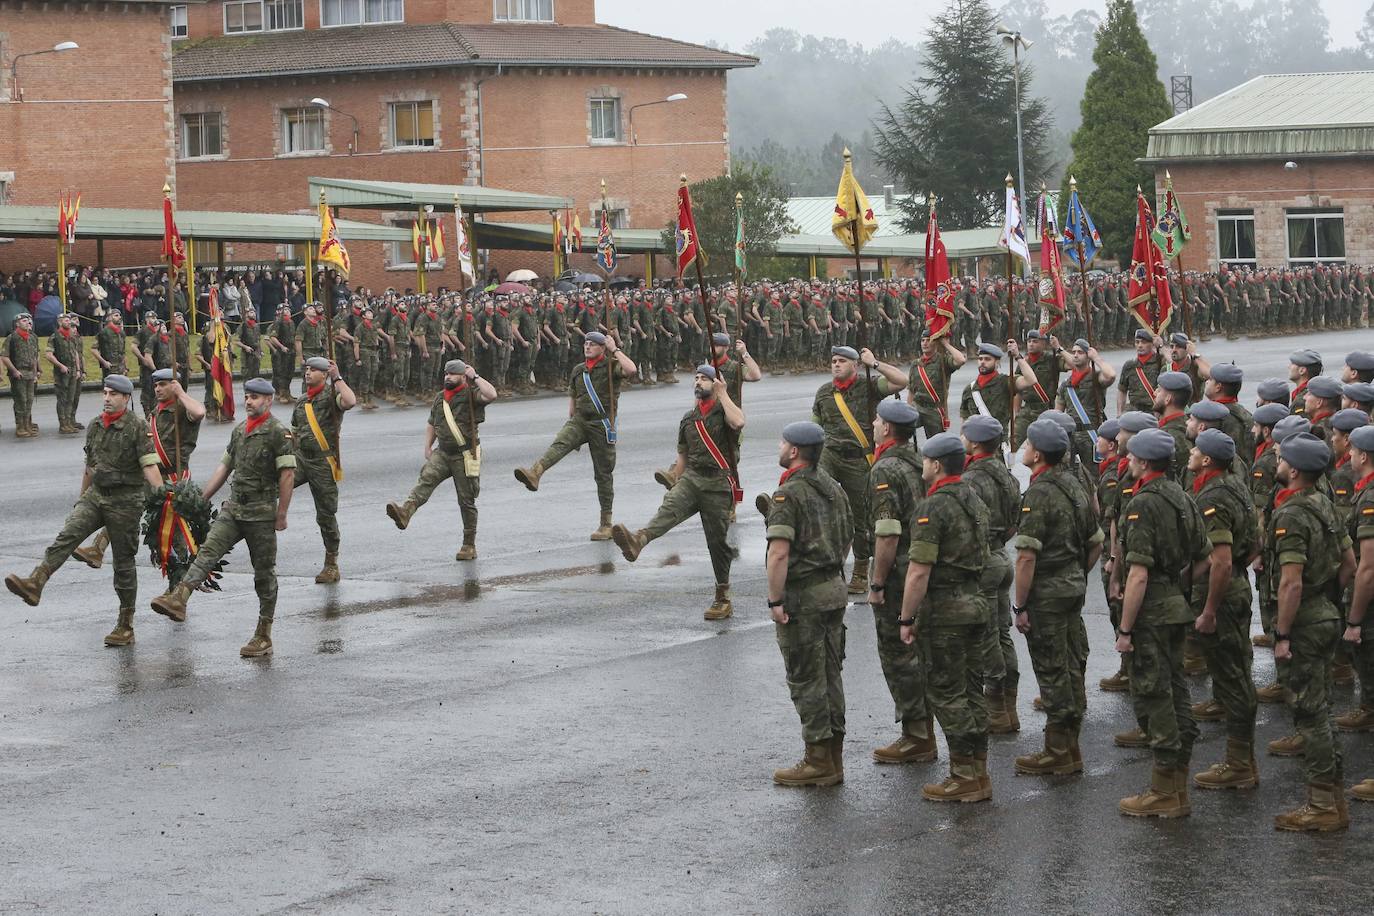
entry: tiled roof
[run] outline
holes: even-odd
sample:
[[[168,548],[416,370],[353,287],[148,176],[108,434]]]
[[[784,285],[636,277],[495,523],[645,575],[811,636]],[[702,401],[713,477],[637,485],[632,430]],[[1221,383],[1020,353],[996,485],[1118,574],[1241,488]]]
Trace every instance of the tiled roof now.
[[[177,45],[173,62],[175,82],[188,82],[319,73],[413,69],[417,67],[470,65],[635,67],[642,66],[723,69],[756,65],[755,58],[608,26],[564,26],[553,24],[483,24],[430,23],[337,28],[218,37]]]

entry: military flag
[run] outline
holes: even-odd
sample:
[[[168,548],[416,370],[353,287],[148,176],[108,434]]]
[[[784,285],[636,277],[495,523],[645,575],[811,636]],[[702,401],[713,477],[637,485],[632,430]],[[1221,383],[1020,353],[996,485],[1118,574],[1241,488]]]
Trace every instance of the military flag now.
[[[576,250],[580,253],[583,249],[583,236],[580,221],[580,213],[574,213],[572,222],[571,241]]]
[[[71,197],[69,192],[63,192],[59,202],[59,237],[63,243],[69,246],[74,244],[76,236],[76,228],[81,198],[79,191],[74,201]]]
[[[164,234],[162,242],[161,256],[164,261],[168,262],[170,272],[174,278],[176,273],[186,262],[186,249],[175,222],[172,203],[169,196],[170,188],[164,188]]]
[[[597,265],[608,274],[615,272],[617,262],[617,255],[608,211],[604,206],[599,212],[599,228],[597,246],[595,258]]]
[[[736,269],[742,278],[747,274],[747,258],[745,238],[745,224],[742,209],[737,206],[736,213],[736,232],[734,248]]]
[[[316,258],[321,265],[331,265],[342,279],[348,279],[351,266],[351,262],[347,251],[339,237],[334,219],[321,193],[319,208],[321,225],[321,235]]]
[[[475,280],[475,276],[466,223],[459,203],[455,194],[454,208],[455,207],[456,237],[460,271],[471,282]]]
[[[235,409],[230,344],[219,303],[217,286],[211,285],[209,292],[208,309],[211,322],[211,330],[214,340],[210,370],[210,374],[213,385],[212,394],[224,418],[230,420],[234,419]]]
[[[444,258],[446,251],[446,241],[442,217],[437,215],[431,223],[430,245],[432,262],[438,262]]]
[[[1101,238],[1078,194],[1076,180],[1071,177],[1070,182],[1071,191],[1065,226],[1062,231],[1063,245],[1070,257],[1084,270],[1093,263],[1096,254],[1101,247]],[[1082,246],[1082,259],[1080,263],[1078,248]]]
[[[678,275],[681,279],[686,269],[701,255],[689,189],[684,175],[678,190],[678,212],[675,239]]]
[[[925,243],[925,322],[928,336],[933,340],[949,334],[954,317],[954,290],[950,280],[950,271],[946,248],[939,231],[935,206],[932,201]]]
[[[1167,262],[1177,258],[1191,238],[1191,229],[1173,190],[1171,178],[1166,171],[1166,181],[1163,208],[1151,238]]]
[[[1040,228],[1040,275],[1038,283],[1038,300],[1041,307],[1040,326],[1042,333],[1050,333],[1065,317],[1066,305],[1058,231],[1055,222],[1054,211],[1049,201],[1048,192],[1043,192],[1039,199],[1037,221]]]
[[[878,227],[878,223],[867,198],[853,174],[851,152],[845,148],[843,170],[840,178],[832,220],[832,233],[851,251],[857,253],[871,239]]]
[[[1139,323],[1157,335],[1162,334],[1169,323],[1172,309],[1172,300],[1168,282],[1167,269],[1159,250],[1153,242],[1154,220],[1148,203],[1138,187],[1137,194],[1137,218],[1128,288],[1128,303]]]
[[[1022,273],[1030,266],[1030,256],[1026,236],[1024,221],[1016,191],[1008,175],[1006,190],[1004,224],[1002,233],[999,239],[999,245],[1020,260]]]

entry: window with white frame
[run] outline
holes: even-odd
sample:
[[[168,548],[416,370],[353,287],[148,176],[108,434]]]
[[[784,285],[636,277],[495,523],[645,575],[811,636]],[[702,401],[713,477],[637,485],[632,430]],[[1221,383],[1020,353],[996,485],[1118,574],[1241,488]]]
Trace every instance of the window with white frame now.
[[[1220,262],[1231,264],[1256,264],[1254,210],[1218,210],[1216,214],[1218,246],[1218,258]]]
[[[627,211],[622,208],[607,208],[608,221],[612,230],[629,228]],[[590,237],[593,245],[600,228],[600,208],[596,207],[591,212],[591,218],[590,229],[584,229],[584,237]]]
[[[553,0],[495,0],[494,17],[496,21],[509,21],[550,22],[554,21],[553,10]]]
[[[224,4],[224,30],[226,34],[266,31],[295,30],[304,28],[303,9],[303,0],[227,0]]]
[[[325,150],[325,123],[323,110],[315,107],[282,110],[281,152],[285,154],[318,151]]]
[[[417,265],[413,239],[409,241],[397,241],[389,242],[386,259],[386,267],[415,269]],[[414,218],[392,217],[385,220],[389,225],[395,228],[403,229],[413,234],[414,228]]]
[[[325,27],[348,26],[370,24],[404,22],[404,0],[321,0],[321,24]]]
[[[433,147],[435,143],[435,136],[433,114],[433,101],[396,102],[390,105],[392,148],[414,148]]]
[[[1290,263],[1345,262],[1344,211],[1338,208],[1313,208],[1309,209],[1291,209],[1287,211],[1287,229],[1288,259]]]
[[[170,22],[170,31],[173,38],[184,38],[188,37],[188,31],[187,8],[185,5],[176,5],[169,8]]]
[[[218,112],[183,114],[181,120],[181,154],[184,159],[210,157],[222,155],[222,114]]]
[[[592,141],[607,142],[616,142],[621,139],[620,118],[620,100],[616,98],[595,98],[590,100],[590,137]]]

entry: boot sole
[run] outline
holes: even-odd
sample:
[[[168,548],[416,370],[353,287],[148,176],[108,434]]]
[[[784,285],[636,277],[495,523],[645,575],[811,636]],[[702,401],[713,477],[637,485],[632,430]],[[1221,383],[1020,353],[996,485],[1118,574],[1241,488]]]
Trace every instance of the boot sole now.
[[[1194,777],[1193,782],[1194,786],[1199,789],[1215,791],[1230,790],[1252,790],[1257,788],[1259,783],[1258,778],[1248,783],[1239,783],[1220,785],[1214,785],[1201,782]]]
[[[538,482],[531,482],[529,475],[522,469],[518,468],[514,470],[514,477],[531,492],[538,492]]]
[[[270,647],[262,651],[245,652],[241,649],[240,656],[242,658],[259,658],[269,656],[273,654],[273,649]]]
[[[1341,824],[1314,826],[1290,826],[1275,821],[1275,830],[1290,832],[1297,832],[1301,833],[1310,832],[1324,833],[1341,831],[1349,828],[1349,822]]]
[[[73,556],[85,563],[89,567],[96,570],[102,569],[103,564],[103,556],[99,557],[93,557],[82,550],[73,551]]]
[[[386,505],[386,513],[399,530],[406,530],[408,523],[403,523],[398,508],[392,504]]]
[[[8,575],[5,580],[6,586],[10,592],[19,597],[28,605],[32,607],[37,607],[40,601],[30,596],[19,582],[17,577],[13,575]]]
[[[1337,727],[1340,731],[1350,733],[1358,733],[1374,731],[1374,724],[1354,726],[1347,726],[1337,723]]]
[[[899,765],[934,762],[938,760],[938,752],[916,756],[900,758],[889,758],[881,757],[876,752],[871,755],[875,763],[882,765]]]
[[[132,637],[126,640],[112,640],[107,637],[104,641],[104,645],[107,647],[123,647],[132,645],[136,642]]]
[[[612,527],[611,535],[611,539],[621,551],[627,562],[634,562],[637,560],[637,554],[631,555],[630,535],[629,531],[622,525],[616,525]],[[591,540],[599,540],[594,533]]]
[[[943,796],[927,794],[923,789],[922,794],[922,799],[935,802],[949,802],[972,803],[992,800],[992,795],[991,790],[984,790],[980,789],[978,792],[959,796]]]
[[[185,622],[186,618],[185,614],[178,614],[162,605],[161,606],[155,598],[151,604],[151,609],[155,612],[176,622]]]
[[[1169,811],[1141,812],[1130,811],[1119,808],[1119,812],[1124,816],[1143,818],[1150,818],[1171,819],[1189,816],[1191,813],[1191,806]]]
[[[731,613],[721,614],[715,614],[707,613],[702,616],[705,621],[715,621],[727,619],[733,616],[732,611]]]
[[[1058,776],[1077,775],[1083,772],[1083,765],[1073,764],[1051,768],[1024,768],[1018,764],[1014,764],[1015,775],[1022,776]]]

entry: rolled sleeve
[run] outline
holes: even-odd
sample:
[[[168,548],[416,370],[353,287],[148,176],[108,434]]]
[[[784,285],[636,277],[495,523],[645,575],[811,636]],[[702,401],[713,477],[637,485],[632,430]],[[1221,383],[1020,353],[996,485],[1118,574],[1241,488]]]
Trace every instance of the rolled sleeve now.
[[[1012,541],[1012,546],[1018,550],[1029,550],[1038,553],[1043,549],[1043,545],[1042,541],[1034,537],[1019,533]]]
[[[295,454],[278,455],[275,461],[275,465],[278,470],[289,469],[294,469],[297,465]]]
[[[139,466],[145,468],[155,466],[157,466],[159,462],[158,457],[152,453],[148,453],[139,456]]]
[[[892,518],[881,518],[876,520],[874,527],[874,535],[877,537],[900,537],[902,530],[902,524],[898,519]]]
[[[795,540],[795,530],[791,525],[779,524],[774,525],[769,525],[766,529],[766,539],[770,541],[776,539],[786,540],[790,542]]]
[[[939,545],[933,542],[913,540],[908,553],[909,560],[914,563],[932,566],[936,563],[939,553]]]

